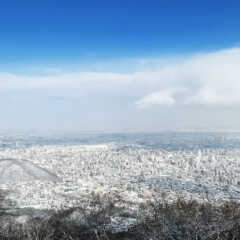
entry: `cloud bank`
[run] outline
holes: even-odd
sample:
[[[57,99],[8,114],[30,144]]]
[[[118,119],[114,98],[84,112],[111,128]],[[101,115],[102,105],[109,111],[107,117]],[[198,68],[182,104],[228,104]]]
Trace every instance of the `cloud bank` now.
[[[77,97],[86,96],[92,98],[97,95],[106,97],[117,96],[127,99],[138,108],[142,109],[147,108],[153,105],[166,105],[170,106],[179,105],[196,105],[213,106],[220,105],[228,106],[240,104],[240,48],[232,48],[209,53],[196,54],[189,57],[179,59],[179,61],[169,62],[151,70],[145,71],[141,69],[132,73],[118,73],[109,71],[99,72],[67,72],[59,71],[55,74],[30,76],[19,75],[10,73],[0,73],[0,94],[12,94],[24,92],[38,93],[43,96],[70,97]]]

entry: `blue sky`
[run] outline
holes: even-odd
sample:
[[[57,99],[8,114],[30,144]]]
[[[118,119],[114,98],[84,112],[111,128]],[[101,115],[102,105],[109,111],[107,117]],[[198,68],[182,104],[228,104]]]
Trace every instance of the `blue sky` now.
[[[118,131],[125,130],[155,131],[173,128],[179,129],[196,128],[215,128],[217,119],[219,128],[240,129],[236,120],[240,100],[236,91],[240,89],[237,78],[240,55],[239,51],[240,37],[239,1],[186,1],[154,0],[88,1],[57,1],[53,0],[31,1],[8,0],[1,3],[0,10],[0,105],[3,116],[0,120],[0,129],[23,129],[108,130]],[[228,116],[218,117],[226,110]],[[219,81],[221,81],[223,88],[219,88]],[[202,115],[209,116],[207,121]]]
[[[56,1],[52,0],[34,1],[17,1],[12,0],[1,3],[0,16],[0,24],[1,43],[0,47],[1,55],[0,59],[2,63],[20,61],[29,62],[62,62],[85,61],[90,58],[103,58],[157,56],[164,54],[172,54],[230,47],[238,42],[240,35],[238,28],[240,24],[239,12],[240,6],[239,1],[191,1],[147,0],[95,1]]]

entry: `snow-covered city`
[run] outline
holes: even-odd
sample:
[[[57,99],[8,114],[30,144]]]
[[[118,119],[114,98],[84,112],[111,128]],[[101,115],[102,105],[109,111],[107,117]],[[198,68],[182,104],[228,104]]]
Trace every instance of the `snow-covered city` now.
[[[7,146],[2,138],[2,146],[0,150],[0,188],[10,191],[7,198],[13,202],[17,208],[56,209],[71,207],[88,201],[95,196],[103,197],[107,196],[114,200],[127,203],[139,204],[162,196],[170,201],[180,196],[188,198],[195,198],[201,201],[208,200],[240,200],[240,150],[237,145],[239,140],[237,135],[221,137],[221,135],[211,137],[207,135],[187,134],[177,134],[170,150],[163,146],[157,147],[136,144],[142,136],[136,136],[138,140],[134,142],[126,134],[126,140],[113,142],[113,137],[104,136],[110,138],[110,142],[90,144],[74,143],[66,144],[68,140],[64,143],[43,144],[19,145],[18,137],[12,138],[11,143]],[[183,149],[182,140],[194,136],[198,139],[192,149]],[[219,138],[226,142],[235,143],[228,147],[222,147],[220,143]],[[199,144],[205,137],[211,147],[204,147]],[[164,136],[172,141],[173,136],[164,134]],[[220,147],[214,146],[219,142]],[[114,138],[119,139],[118,134]],[[160,134],[158,139],[162,140]]]

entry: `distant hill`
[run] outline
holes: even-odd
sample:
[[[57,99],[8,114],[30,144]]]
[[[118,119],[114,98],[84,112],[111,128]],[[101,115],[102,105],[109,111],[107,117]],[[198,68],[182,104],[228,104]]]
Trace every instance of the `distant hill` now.
[[[25,181],[40,180],[45,181],[56,182],[60,180],[57,176],[49,171],[34,164],[29,161],[25,160],[11,159],[0,159],[0,184],[3,183],[11,183]]]

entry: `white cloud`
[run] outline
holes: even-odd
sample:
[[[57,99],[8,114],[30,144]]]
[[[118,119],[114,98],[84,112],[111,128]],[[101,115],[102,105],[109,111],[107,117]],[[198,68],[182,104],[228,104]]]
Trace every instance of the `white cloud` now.
[[[167,105],[171,105],[175,103],[175,101],[172,95],[173,95],[174,91],[170,89],[168,90],[166,89],[161,91],[155,92],[144,97],[138,101],[136,103],[137,107],[140,108],[145,108],[150,105],[159,104]]]
[[[86,96],[93,97],[96,95],[107,96],[111,96],[115,95],[134,101],[138,108],[145,108],[151,105],[233,105],[240,104],[240,48],[233,48],[210,53],[195,54],[190,57],[182,57],[178,60],[172,61],[167,60],[163,65],[164,60],[159,60],[160,63],[158,68],[154,64],[154,70],[149,70],[149,64],[147,64],[147,71],[142,68],[142,64],[139,65],[140,70],[133,73],[117,73],[109,71],[101,72],[65,72],[58,69],[54,73],[32,76],[26,76],[8,73],[0,73],[0,93],[19,92],[36,92],[42,95],[49,95],[65,97],[73,97]]]
[[[139,106],[139,102],[144,106],[156,104],[165,104],[162,98],[169,99],[176,104],[193,105],[206,105],[210,106],[221,105],[233,105],[240,104],[240,51],[239,47],[234,49],[225,50],[212,53],[197,55],[185,60],[184,62],[167,66],[158,72],[159,86],[159,91],[163,92],[172,88],[175,89],[168,96],[160,94],[156,95],[154,101],[149,101],[153,93],[145,96],[136,102],[136,105]],[[168,81],[168,86],[164,87],[159,79]]]

